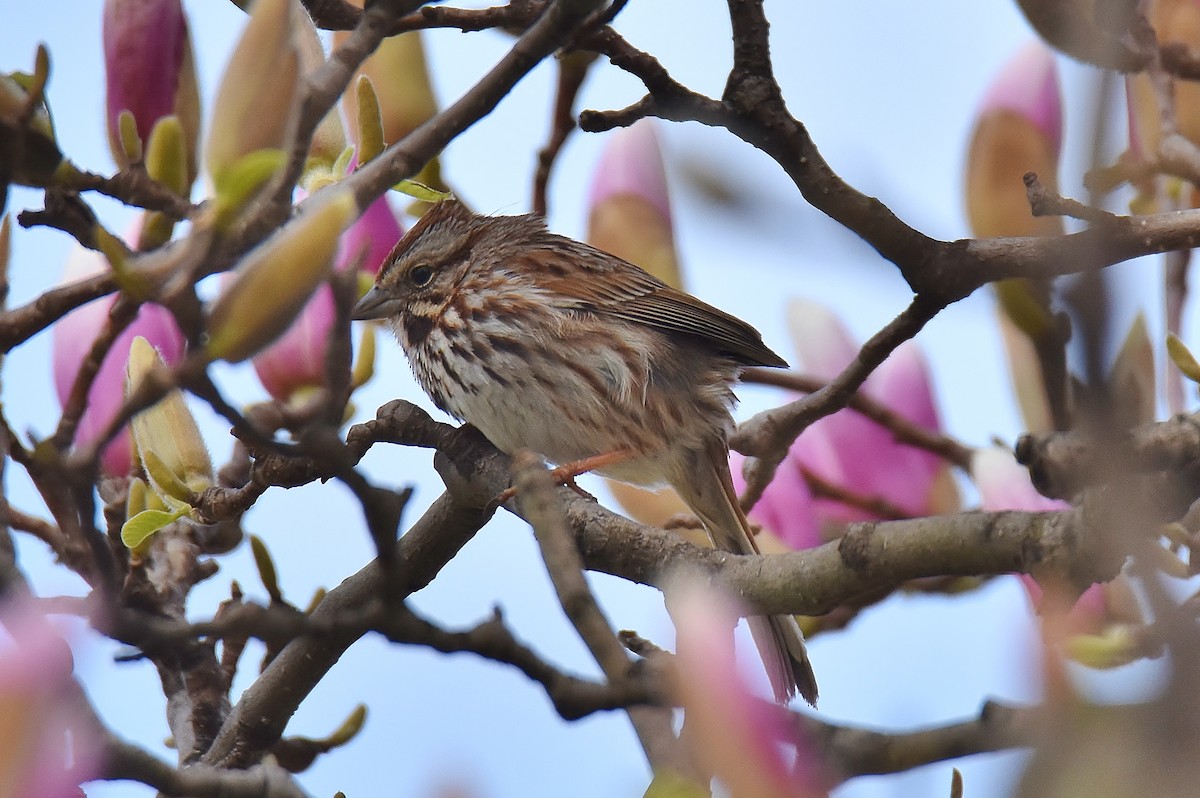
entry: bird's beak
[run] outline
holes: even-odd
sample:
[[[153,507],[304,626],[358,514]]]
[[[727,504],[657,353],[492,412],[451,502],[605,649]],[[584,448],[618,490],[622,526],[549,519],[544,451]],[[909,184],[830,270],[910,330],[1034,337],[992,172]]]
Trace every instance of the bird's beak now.
[[[358,302],[351,311],[351,319],[356,320],[373,320],[387,318],[396,314],[399,310],[394,307],[395,303],[389,295],[377,286],[373,286]]]

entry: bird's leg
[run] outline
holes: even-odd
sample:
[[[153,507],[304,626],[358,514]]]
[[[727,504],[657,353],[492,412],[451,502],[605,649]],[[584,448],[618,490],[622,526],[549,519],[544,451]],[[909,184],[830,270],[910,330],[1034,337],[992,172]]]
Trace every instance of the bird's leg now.
[[[594,498],[577,486],[573,479],[577,476],[612,465],[619,463],[632,457],[634,453],[631,449],[624,448],[590,456],[558,465],[550,472],[556,484],[565,485],[586,498]],[[498,504],[503,504],[514,497],[517,491],[515,487],[509,487],[498,495],[496,500]]]

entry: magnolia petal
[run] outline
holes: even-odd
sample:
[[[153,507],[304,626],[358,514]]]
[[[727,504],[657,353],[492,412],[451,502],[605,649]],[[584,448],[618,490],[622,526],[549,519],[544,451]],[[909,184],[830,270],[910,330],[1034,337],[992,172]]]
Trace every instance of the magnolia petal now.
[[[228,63],[217,93],[206,150],[206,162],[214,183],[220,183],[223,173],[245,156],[256,151],[285,149],[293,117],[297,110],[297,99],[300,82],[300,55],[292,19],[297,10],[294,0],[257,0],[241,37]]]
[[[787,305],[787,321],[794,348],[797,353],[797,367],[806,373],[819,378],[830,380],[837,376],[857,355],[859,348],[843,323],[831,310],[820,304],[806,299],[792,299]]]
[[[328,336],[335,319],[335,307],[331,288],[327,285],[321,285],[294,322],[280,338],[253,358],[253,365],[260,382],[273,398],[286,402],[297,390],[325,384],[325,355],[328,349]]]
[[[103,361],[89,392],[87,406],[76,430],[75,443],[85,446],[102,433],[123,402],[126,363],[133,340],[140,335],[150,341],[168,364],[178,363],[184,354],[185,341],[170,312],[159,305],[144,304],[133,323],[119,335]],[[54,325],[52,335],[52,358],[54,383],[60,402],[66,402],[78,373],[96,338],[104,326],[115,297],[111,295],[93,301],[73,311]],[[69,283],[108,271],[109,267],[104,257],[97,252],[77,247],[68,258],[62,282]],[[129,474],[134,464],[128,432],[122,432],[101,454],[101,466],[104,473],[113,476]],[[128,232],[131,240],[138,238],[141,228],[140,217]]]
[[[774,478],[749,514],[750,520],[760,525],[791,550],[802,550],[820,545],[823,541],[820,524],[809,487],[800,471],[799,461],[790,455],[778,467]],[[744,456],[733,452],[731,456],[731,472],[736,490],[740,494],[745,488],[743,473]]]
[[[672,675],[673,688],[684,709],[685,724],[689,732],[683,736],[706,771],[711,770],[733,796],[764,798],[803,798],[827,795],[818,753],[806,739],[799,739],[785,717],[787,711],[750,693],[741,677],[734,655],[732,631],[739,615],[729,601],[695,581],[681,580],[667,590],[668,606],[676,625],[677,654]],[[783,757],[783,745],[793,746],[800,751],[803,768],[793,769]]]
[[[988,447],[974,451],[970,466],[970,473],[980,494],[981,509],[988,511],[1019,510],[1036,512],[1064,510],[1071,508],[1069,503],[1041,496],[1033,485],[1027,470],[1017,462],[1010,450],[998,447]]]
[[[126,109],[132,114],[139,139],[145,143],[158,119],[175,113],[176,99],[185,65],[185,50],[188,46],[188,26],[180,0],[107,0],[104,5],[103,32],[106,73],[106,107],[110,142],[117,142],[117,118]],[[114,145],[113,153],[120,167],[128,166],[121,148]]]
[[[361,269],[372,274],[377,273],[403,234],[404,230],[390,204],[386,193],[375,200],[343,234],[337,260],[337,269],[350,268],[362,254]]]

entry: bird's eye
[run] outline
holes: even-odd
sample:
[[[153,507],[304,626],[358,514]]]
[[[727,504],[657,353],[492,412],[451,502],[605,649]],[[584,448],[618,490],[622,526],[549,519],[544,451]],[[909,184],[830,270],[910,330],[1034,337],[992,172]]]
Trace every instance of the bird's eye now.
[[[433,275],[433,271],[431,267],[424,264],[420,264],[409,270],[408,275],[409,280],[416,286],[423,286],[429,283]]]

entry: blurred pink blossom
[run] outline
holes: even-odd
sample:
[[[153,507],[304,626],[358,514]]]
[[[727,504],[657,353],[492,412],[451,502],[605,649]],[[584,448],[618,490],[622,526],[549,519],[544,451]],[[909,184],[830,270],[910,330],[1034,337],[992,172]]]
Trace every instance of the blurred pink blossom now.
[[[930,452],[896,442],[890,431],[853,410],[844,409],[813,424],[799,436],[750,516],[794,548],[807,548],[822,543],[822,532],[855,521],[878,517],[867,510],[835,499],[813,498],[803,472],[858,496],[882,499],[914,517],[948,510],[952,499],[940,492],[949,482],[943,478],[947,465]],[[860,391],[913,422],[934,431],[940,429],[940,419],[934,401],[928,366],[918,347],[910,342],[899,347],[866,381]],[[789,306],[788,321],[798,356],[797,367],[806,374],[831,381],[856,356],[859,347],[839,320],[830,310],[809,301],[795,300]],[[738,489],[742,490],[741,459],[734,457],[733,468]]]
[[[981,103],[979,116],[1007,112],[1020,116],[1032,123],[1045,138],[1056,158],[1061,150],[1063,119],[1060,82],[1054,53],[1039,39],[1033,38],[1014,54],[990,85]]]
[[[628,196],[640,197],[656,209],[669,230],[671,223],[671,210],[665,170],[655,121],[647,118],[639,120],[631,126],[618,129],[610,133],[599,161],[596,166],[587,205],[594,208],[615,197]]]
[[[388,195],[384,194],[372,203],[341,237],[337,269],[347,269],[356,264],[358,257],[362,256],[361,270],[373,275],[377,273],[404,231],[391,206]]]
[[[261,383],[273,398],[285,402],[299,390],[324,385],[328,335],[336,316],[332,292],[328,285],[321,285],[297,319],[281,338],[253,358],[253,365]],[[341,237],[337,268],[342,270],[350,268],[361,261],[361,271],[373,274],[377,272],[403,232],[385,194],[377,199]]]
[[[703,768],[710,769],[733,796],[751,798],[811,798],[828,795],[827,779],[818,750],[793,722],[787,709],[750,693],[735,661],[732,631],[740,614],[729,601],[700,583],[684,579],[668,592],[668,604],[677,630],[674,678],[677,695],[684,709],[685,722],[692,733],[686,736]]]
[[[157,304],[143,304],[136,318],[118,337],[108,352],[89,391],[87,405],[76,432],[76,445],[86,445],[100,435],[119,409],[124,399],[125,369],[131,343],[135,337],[142,336],[155,346],[166,363],[175,364],[183,357],[185,341],[169,311]],[[60,402],[65,403],[84,360],[104,326],[116,296],[110,295],[93,301],[70,313],[53,326],[53,370],[56,389]],[[77,246],[67,260],[63,283],[73,282],[109,271],[109,265],[103,254]],[[109,477],[130,474],[134,464],[131,439],[127,428],[106,447],[101,457],[101,468]],[[141,225],[140,217],[129,231],[129,241],[136,241]]]
[[[750,519],[768,530],[790,549],[801,550],[817,546],[824,542],[821,530],[821,524],[816,511],[815,500],[801,471],[799,460],[790,454],[780,464],[773,480],[766,488],[762,497],[749,514]],[[736,452],[731,454],[731,469],[736,490],[739,494],[746,488],[742,470],[745,458]]]
[[[993,512],[1006,510],[1040,512],[1062,511],[1072,509],[1069,503],[1044,497],[1033,486],[1027,470],[1017,462],[1009,450],[994,446],[976,451],[972,458],[971,473],[980,495],[981,510]],[[1069,627],[1077,632],[1097,632],[1113,621],[1127,622],[1140,620],[1140,614],[1123,576],[1111,582],[1092,585],[1075,600],[1067,619]],[[1029,574],[1017,574],[1035,608],[1042,609],[1044,597],[1043,587]]]
[[[50,622],[29,604],[11,602],[0,607],[0,732],[0,795],[46,798],[75,798],[81,794],[77,785],[98,775],[100,766],[100,745],[81,708],[72,703],[75,697],[72,682],[73,660],[70,648]]]
[[[1017,462],[1009,450],[998,447],[990,447],[975,451],[971,464],[971,475],[980,494],[981,509],[992,512],[1006,510],[1020,510],[1036,512],[1069,510],[1071,506],[1068,502],[1048,498],[1039,493],[1033,485],[1027,470]]]

